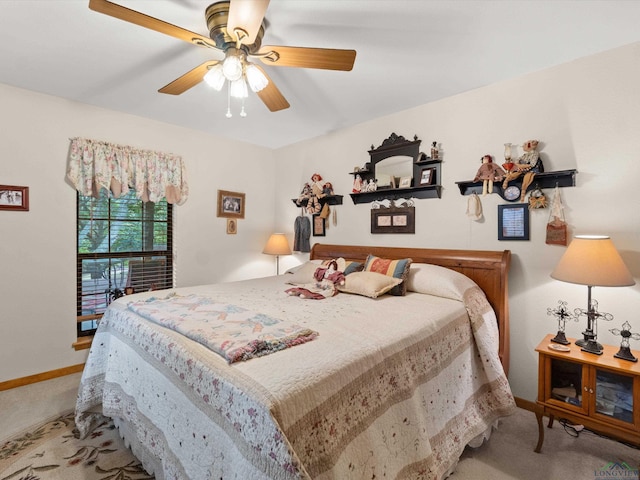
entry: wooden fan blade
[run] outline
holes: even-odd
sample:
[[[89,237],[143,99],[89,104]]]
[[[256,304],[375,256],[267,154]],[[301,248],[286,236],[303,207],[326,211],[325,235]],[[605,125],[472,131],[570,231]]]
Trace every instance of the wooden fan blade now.
[[[216,48],[215,43],[209,38],[147,15],[116,4],[106,0],[89,0],[89,8],[97,12],[165,34],[196,45],[205,46],[212,48]]]
[[[193,87],[202,81],[204,76],[211,67],[221,62],[215,61],[208,61],[195,68],[158,90],[161,93],[175,95],[179,95],[183,93],[187,90]]]
[[[246,36],[239,38],[240,42],[247,45],[253,44],[260,29],[269,4],[269,0],[231,0],[229,10],[227,25],[227,32],[235,38],[235,30],[239,28],[245,32]]]
[[[261,66],[257,65],[256,66],[268,80],[268,85],[263,89],[256,93],[271,112],[287,109],[291,106],[276,86],[272,80],[267,74]]]
[[[261,61],[267,65],[323,69],[333,70],[348,71],[352,70],[355,60],[356,54],[356,50],[329,49],[319,48],[298,47],[280,46],[265,46],[260,49],[257,55]]]

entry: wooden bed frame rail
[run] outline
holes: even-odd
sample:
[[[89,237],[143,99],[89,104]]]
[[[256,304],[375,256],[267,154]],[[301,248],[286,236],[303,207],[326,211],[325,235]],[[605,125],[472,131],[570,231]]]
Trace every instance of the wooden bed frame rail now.
[[[508,291],[508,275],[512,253],[508,250],[496,251],[433,249],[395,247],[335,245],[315,243],[311,250],[310,259],[322,259],[343,258],[347,260],[364,262],[369,254],[381,257],[394,259],[411,258],[414,263],[425,263],[439,265],[460,272],[474,281],[485,293],[496,314],[499,331],[499,356],[506,374],[509,368],[509,314]]]

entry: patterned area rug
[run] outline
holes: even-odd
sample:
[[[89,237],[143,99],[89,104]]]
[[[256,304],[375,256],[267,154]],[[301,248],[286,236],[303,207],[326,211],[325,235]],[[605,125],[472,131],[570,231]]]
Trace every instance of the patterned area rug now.
[[[87,439],[79,440],[75,433],[74,412],[69,412],[45,423],[30,429],[0,444],[0,480],[154,480],[154,477],[145,472],[140,463],[124,444],[111,420],[106,421],[97,427]]]

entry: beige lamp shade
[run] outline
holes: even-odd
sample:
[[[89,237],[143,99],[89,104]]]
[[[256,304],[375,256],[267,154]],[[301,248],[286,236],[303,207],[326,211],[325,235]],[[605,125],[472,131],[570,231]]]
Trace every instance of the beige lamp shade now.
[[[277,255],[288,255],[293,254],[285,234],[281,233],[273,233],[270,237],[263,251],[264,254]]]
[[[552,278],[566,282],[590,286],[602,286],[611,287],[630,286],[635,284],[635,280],[624,263],[613,243],[608,236],[581,235],[575,236],[564,254],[551,274]]]

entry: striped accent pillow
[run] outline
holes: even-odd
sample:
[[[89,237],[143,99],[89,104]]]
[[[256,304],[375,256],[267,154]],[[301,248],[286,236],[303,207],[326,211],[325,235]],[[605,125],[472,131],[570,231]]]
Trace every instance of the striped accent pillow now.
[[[375,272],[400,279],[403,281],[388,292],[391,295],[402,296],[406,295],[406,281],[412,261],[410,258],[395,260],[381,258],[370,254],[366,259],[363,271]]]

